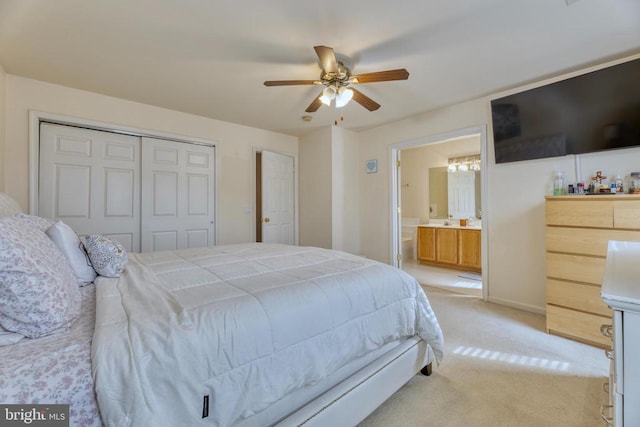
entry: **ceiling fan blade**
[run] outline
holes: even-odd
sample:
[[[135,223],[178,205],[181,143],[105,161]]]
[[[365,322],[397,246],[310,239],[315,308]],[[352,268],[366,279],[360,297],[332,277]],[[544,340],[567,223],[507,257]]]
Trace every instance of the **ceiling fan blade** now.
[[[361,105],[370,111],[374,111],[380,108],[380,104],[379,104],[368,97],[361,92],[357,90],[352,87],[349,88],[353,91],[353,100]]]
[[[337,73],[338,69],[337,62],[333,49],[329,47],[323,46],[314,46],[314,49],[319,58],[320,62],[325,73]]]
[[[305,111],[308,112],[313,112],[317,111],[320,106],[322,105],[322,101],[320,101],[320,97],[324,94],[321,91],[318,95],[307,108]]]
[[[398,69],[394,70],[389,70],[385,71],[368,73],[352,76],[350,80],[353,83],[369,83],[386,81],[401,80],[406,80],[409,76],[409,72],[405,69]]]
[[[317,85],[322,84],[322,82],[318,80],[281,80],[277,81],[265,81],[264,84],[266,86],[278,86],[299,85]]]

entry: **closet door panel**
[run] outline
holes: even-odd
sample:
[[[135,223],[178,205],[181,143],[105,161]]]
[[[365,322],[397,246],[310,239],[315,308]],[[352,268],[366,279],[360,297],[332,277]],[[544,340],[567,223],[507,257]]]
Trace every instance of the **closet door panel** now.
[[[105,185],[109,190],[104,193],[105,198],[104,203],[105,209],[104,216],[109,218],[118,217],[132,217],[134,214],[134,199],[135,177],[133,171],[129,170],[111,169],[105,169]]]
[[[151,178],[153,181],[153,198],[152,202],[153,206],[153,217],[177,217],[178,213],[178,174],[174,172],[161,172],[155,171],[151,174]]]
[[[203,247],[208,246],[208,234],[209,236],[208,230],[204,229],[205,230],[187,230],[187,247]]]
[[[67,222],[76,219],[90,219],[91,191],[91,166],[57,164],[54,169],[54,181],[55,189],[50,203],[54,203],[53,214],[47,216],[57,218]]]
[[[152,251],[211,246],[215,243],[214,234],[214,147],[204,146],[144,137],[142,143],[142,251]]]
[[[204,215],[204,216],[208,215],[208,202],[209,198],[208,195],[210,190],[208,185],[209,177],[203,174],[189,174],[187,177],[187,189],[188,193],[187,196],[188,202],[187,211],[190,216]]]
[[[42,123],[40,137],[40,161],[38,215],[63,221],[73,228],[79,235],[101,234],[115,238],[129,251],[140,251],[140,137],[62,125]]]
[[[178,235],[177,231],[156,231],[151,235],[154,251],[174,250],[178,248]]]

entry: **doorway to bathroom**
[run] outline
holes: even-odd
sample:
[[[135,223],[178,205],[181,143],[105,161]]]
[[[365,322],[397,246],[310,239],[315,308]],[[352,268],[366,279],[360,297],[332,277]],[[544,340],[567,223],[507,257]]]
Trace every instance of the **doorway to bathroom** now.
[[[486,173],[485,160],[486,138],[486,127],[479,126],[436,136],[397,144],[392,147],[393,182],[392,189],[392,251],[396,265],[416,277],[421,284],[440,287],[464,294],[487,298],[486,233],[483,218],[487,214],[482,202],[485,197]]]

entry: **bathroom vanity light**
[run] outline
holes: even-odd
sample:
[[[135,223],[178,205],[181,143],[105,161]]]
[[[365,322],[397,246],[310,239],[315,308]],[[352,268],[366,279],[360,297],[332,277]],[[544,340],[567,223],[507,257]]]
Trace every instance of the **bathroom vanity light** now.
[[[475,155],[473,156],[468,156],[452,158],[448,158],[448,172],[465,171],[480,171],[480,155]]]

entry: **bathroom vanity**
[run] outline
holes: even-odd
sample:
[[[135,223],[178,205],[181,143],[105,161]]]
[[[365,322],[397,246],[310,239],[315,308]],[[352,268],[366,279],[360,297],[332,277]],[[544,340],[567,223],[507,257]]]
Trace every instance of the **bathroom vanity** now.
[[[421,263],[476,272],[481,272],[481,226],[469,226],[434,224],[423,224],[418,226],[417,233],[417,258]]]

